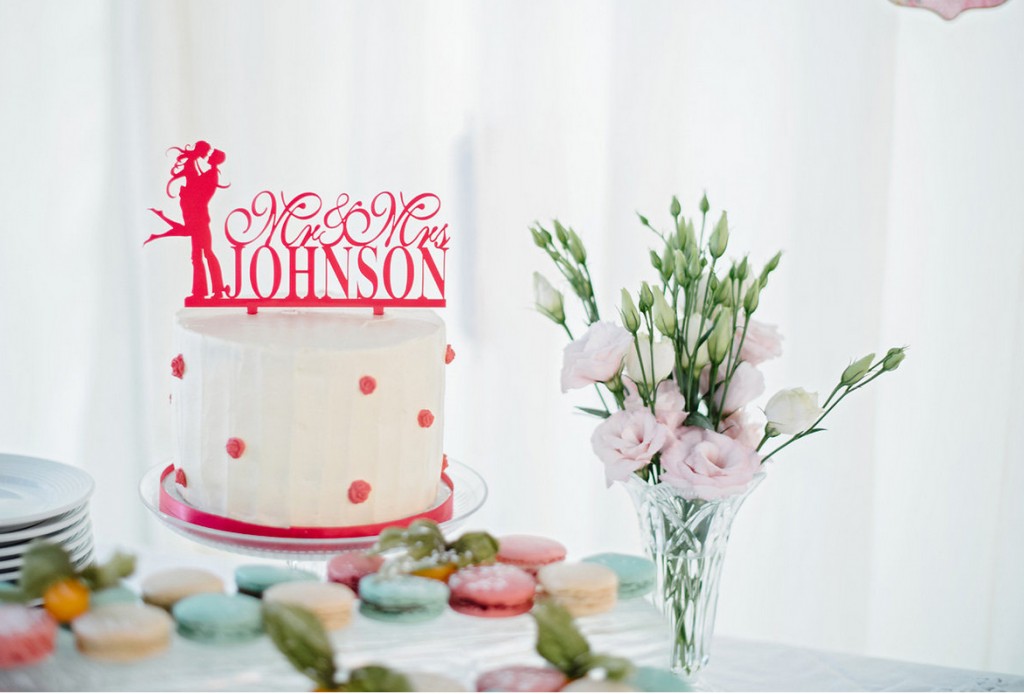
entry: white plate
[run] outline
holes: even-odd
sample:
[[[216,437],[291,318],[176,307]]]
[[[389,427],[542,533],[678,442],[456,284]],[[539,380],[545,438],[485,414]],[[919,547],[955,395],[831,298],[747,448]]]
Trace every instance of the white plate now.
[[[42,520],[46,520],[82,505],[92,493],[94,485],[91,475],[77,468],[50,460],[10,454],[0,454],[0,531],[14,530]]]
[[[48,521],[38,523],[26,528],[9,532],[0,531],[0,553],[6,547],[12,544],[27,543],[34,539],[46,537],[69,530],[73,527],[81,525],[84,521],[88,521],[88,503]]]
[[[92,534],[89,532],[71,542],[64,544],[63,547],[71,554],[71,558],[73,563],[79,560],[84,551],[92,549]],[[0,560],[0,571],[6,570],[19,569],[23,563],[23,556],[18,556],[10,559]]]
[[[72,557],[72,563],[75,568],[79,570],[83,568],[93,561],[95,549],[93,544],[90,542],[76,550]],[[16,583],[21,574],[21,566],[0,570],[0,582],[7,582]]]
[[[40,541],[66,546],[73,543],[86,536],[91,534],[91,524],[87,517],[80,522],[55,534],[32,539],[28,541],[0,547],[0,560],[11,559],[22,555],[33,542]]]

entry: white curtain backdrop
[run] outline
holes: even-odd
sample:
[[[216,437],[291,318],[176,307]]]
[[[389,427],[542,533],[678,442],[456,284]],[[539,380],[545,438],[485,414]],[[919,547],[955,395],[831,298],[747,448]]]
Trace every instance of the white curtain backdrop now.
[[[1024,359],[1024,84],[1024,0],[944,22],[929,12],[896,7],[885,0],[664,2],[8,2],[0,6],[0,207],[0,450],[51,457],[85,467],[98,481],[93,513],[100,541],[194,550],[148,517],[135,492],[141,473],[173,455],[169,371],[172,317],[190,287],[187,241],[140,245],[159,226],[146,208],[165,203],[166,148],[205,139],[228,152],[215,218],[261,189],[340,191],[433,190],[443,199],[454,235],[445,316],[458,357],[448,372],[446,449],[487,477],[492,496],[473,522],[495,532],[532,532],[562,538],[576,557],[600,550],[640,552],[634,515],[623,489],[606,490],[588,441],[594,422],[570,412],[589,397],[560,394],[561,332],[531,309],[531,272],[553,273],[525,229],[555,216],[577,228],[588,245],[602,311],[613,317],[619,289],[646,277],[650,237],[636,223],[635,210],[663,224],[673,192],[690,215],[705,188],[714,209],[729,209],[735,254],[748,251],[759,264],[780,248],[784,259],[762,299],[762,312],[785,333],[785,357],[766,366],[769,392],[795,385],[826,392],[850,359],[895,345],[911,345],[905,365],[835,411],[826,434],[786,450],[738,517],[726,564],[717,625],[723,634],[965,667],[1024,673]]]

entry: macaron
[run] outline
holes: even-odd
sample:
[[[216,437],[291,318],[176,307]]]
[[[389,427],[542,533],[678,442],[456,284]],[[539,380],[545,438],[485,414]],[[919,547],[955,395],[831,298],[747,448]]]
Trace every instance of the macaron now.
[[[140,596],[127,586],[121,585],[111,587],[99,590],[91,594],[89,604],[92,609],[110,604],[127,603],[136,604],[140,602]]]
[[[349,623],[356,595],[346,586],[335,583],[325,583],[318,581],[297,581],[277,584],[267,589],[263,594],[263,601],[268,602],[276,602],[301,607],[312,613],[319,619],[325,630],[330,631],[340,629]]]
[[[564,561],[566,554],[565,546],[554,540],[540,536],[526,535],[507,535],[498,539],[499,547],[497,557],[497,562],[515,566],[535,575],[540,567],[557,562]]]
[[[568,680],[564,674],[558,670],[546,667],[520,666],[509,666],[485,672],[478,677],[476,684],[477,692],[554,692],[559,691],[567,684]]]
[[[260,600],[251,596],[242,594],[231,595],[212,593],[194,595],[178,601],[172,609],[172,614],[177,624],[177,630],[180,635],[191,640],[212,643],[238,643],[254,639],[261,635],[263,631]]]
[[[398,575],[391,577],[385,577],[378,574],[371,574],[362,578],[359,584],[360,611],[364,616],[381,621],[408,623],[426,621],[440,616],[448,605],[450,592],[448,586],[438,580],[408,575]]]
[[[57,628],[56,621],[44,610],[17,604],[0,604],[0,668],[12,668],[34,664],[44,659],[53,652]]]
[[[690,685],[669,670],[647,666],[637,666],[626,680],[638,690],[646,692],[685,692],[692,691]]]
[[[96,659],[122,662],[138,660],[157,654],[169,646],[174,623],[165,610],[150,605],[121,603],[107,605],[91,610],[73,621],[71,625],[77,648],[84,655]]]
[[[224,593],[224,583],[218,576],[206,570],[194,568],[177,568],[165,570],[148,575],[142,582],[143,602],[170,610],[177,601],[192,595],[206,593]]]
[[[608,568],[615,572],[618,578],[618,597],[623,600],[644,596],[654,589],[656,582],[656,568],[654,563],[647,558],[634,555],[611,553],[604,553],[584,558],[582,562],[598,564]]]
[[[471,566],[461,569],[450,577],[448,585],[451,591],[450,605],[454,610],[467,615],[486,617],[510,617],[528,612],[532,608],[536,590],[536,582],[530,574],[518,568],[505,564]]]
[[[357,550],[353,550],[340,553],[331,558],[327,566],[327,576],[329,581],[345,585],[357,593],[360,579],[364,576],[377,573],[383,564],[384,560],[382,556]]]
[[[310,572],[288,567],[263,564],[251,564],[239,566],[235,570],[234,577],[237,588],[240,593],[258,598],[262,596],[263,592],[274,585],[291,581],[310,580],[316,580],[317,576]]]
[[[603,679],[597,679],[586,677],[572,681],[560,691],[567,692],[635,692],[639,690],[627,683],[622,681]]]
[[[563,606],[575,617],[597,614],[611,610],[616,605],[618,589],[618,580],[614,571],[598,564],[584,563],[567,563],[563,562],[542,567],[538,573],[538,580],[543,590]]]

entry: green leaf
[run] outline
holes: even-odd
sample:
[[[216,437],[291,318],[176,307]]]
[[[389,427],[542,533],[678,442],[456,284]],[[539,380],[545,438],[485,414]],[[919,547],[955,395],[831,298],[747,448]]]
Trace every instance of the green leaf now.
[[[703,428],[707,430],[714,431],[714,425],[708,417],[698,412],[691,412],[683,423],[688,426],[695,426]]]
[[[425,519],[418,519],[409,525],[406,532],[407,542],[406,546],[409,556],[414,559],[422,559],[437,553],[443,552],[446,548],[446,543],[442,532],[435,522]]]
[[[352,692],[409,692],[414,691],[410,682],[403,674],[385,667],[374,665],[369,665],[352,670],[344,690]]]
[[[497,556],[499,545],[498,540],[488,533],[479,531],[465,533],[448,547],[458,553],[458,562],[459,566],[489,562]]]
[[[634,671],[634,667],[631,661],[620,657],[601,654],[590,656],[587,666],[587,672],[596,669],[602,669],[605,673],[606,679],[619,681],[628,678]]]
[[[300,672],[316,682],[319,687],[329,690],[336,688],[335,679],[336,671],[331,643],[327,634],[317,617],[307,610],[293,605],[266,602],[261,605],[265,629],[278,649],[291,663]]]
[[[68,552],[61,546],[50,543],[37,541],[32,543],[24,554],[19,583],[21,590],[26,597],[30,599],[41,597],[48,587],[54,583],[63,579],[74,575],[75,571]]]
[[[531,613],[537,623],[537,637],[536,650],[544,659],[571,679],[575,679],[586,674],[586,664],[590,658],[590,645],[576,627],[570,614],[565,608],[550,599],[537,602]]]
[[[446,548],[444,537],[436,523],[425,519],[418,519],[405,528],[394,526],[385,529],[380,535],[377,542],[374,546],[374,551],[381,552],[391,549],[404,548],[409,556],[414,559],[422,559],[437,553],[443,552]]]
[[[117,552],[106,562],[100,565],[93,563],[81,571],[81,577],[91,590],[95,591],[118,585],[120,580],[133,574],[135,570],[135,556],[130,554]]]
[[[577,409],[587,414],[601,418],[606,419],[611,416],[611,413],[606,410],[584,407],[580,406],[576,406],[576,410]]]

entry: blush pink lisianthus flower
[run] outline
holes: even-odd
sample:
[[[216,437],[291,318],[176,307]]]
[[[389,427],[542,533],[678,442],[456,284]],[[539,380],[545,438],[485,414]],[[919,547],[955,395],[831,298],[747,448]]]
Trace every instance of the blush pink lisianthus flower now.
[[[606,482],[609,487],[613,481],[625,481],[634,472],[649,464],[654,456],[673,440],[667,427],[657,421],[648,409],[625,410],[614,413],[596,428],[591,439],[593,450],[601,461],[605,464]]]
[[[766,386],[764,376],[757,368],[746,362],[740,362],[733,373],[726,392],[724,380],[719,382],[715,390],[714,400],[722,413],[729,414],[739,410],[764,393]],[[724,390],[724,403],[722,400]]]
[[[751,449],[756,449],[763,438],[768,420],[763,411],[757,408],[744,408],[731,414],[722,420],[719,426],[720,433]]]
[[[623,359],[632,344],[632,336],[623,328],[613,323],[598,320],[584,334],[566,346],[563,356],[563,368],[561,376],[562,391],[567,392],[572,389],[581,388],[600,382],[608,381],[616,375],[621,368]]]
[[[685,410],[686,404],[685,399],[674,381],[668,380],[660,382],[656,390],[654,414],[657,421],[666,426],[671,433],[683,424],[689,413]],[[646,409],[638,394],[636,384],[627,377],[623,377],[623,381],[627,394],[624,400],[624,409],[630,411],[637,411]]]
[[[734,347],[740,345],[741,337],[743,340],[742,347],[739,352],[739,359],[752,365],[756,366],[768,360],[780,357],[782,353],[782,337],[776,326],[751,319],[747,328],[745,339],[743,335],[744,325],[738,323],[734,340]]]
[[[684,498],[693,499],[716,500],[744,492],[759,469],[761,460],[756,451],[722,434],[696,427],[684,427],[674,442],[663,451],[660,459],[663,470],[660,481],[677,489]]]

